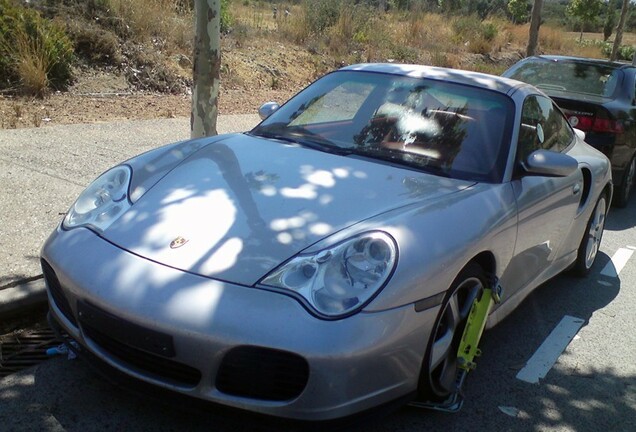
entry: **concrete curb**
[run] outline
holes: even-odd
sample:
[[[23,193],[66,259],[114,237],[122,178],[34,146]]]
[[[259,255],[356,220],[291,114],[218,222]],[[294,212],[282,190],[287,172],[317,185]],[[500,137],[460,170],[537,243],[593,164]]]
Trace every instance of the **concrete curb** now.
[[[0,290],[0,321],[4,321],[8,318],[13,317],[23,313],[27,310],[45,305],[47,300],[46,288],[44,278],[39,279],[17,285],[13,287]]]

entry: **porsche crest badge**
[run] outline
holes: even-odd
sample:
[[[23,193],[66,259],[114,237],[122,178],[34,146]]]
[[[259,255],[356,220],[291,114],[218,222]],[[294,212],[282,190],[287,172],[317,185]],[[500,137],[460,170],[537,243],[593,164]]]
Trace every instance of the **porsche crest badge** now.
[[[178,236],[173,240],[171,241],[170,246],[171,249],[175,249],[180,247],[184,245],[188,242],[188,240],[180,236]]]

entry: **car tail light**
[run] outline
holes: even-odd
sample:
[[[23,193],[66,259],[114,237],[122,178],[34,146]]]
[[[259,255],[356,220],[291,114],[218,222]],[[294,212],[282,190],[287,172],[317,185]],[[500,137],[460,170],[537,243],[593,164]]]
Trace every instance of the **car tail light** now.
[[[596,132],[607,133],[621,134],[624,132],[624,128],[621,122],[619,121],[609,119],[599,118],[597,117],[594,121],[594,123],[592,127],[592,131]]]
[[[586,132],[590,131],[594,122],[592,116],[577,115],[573,115],[568,118],[569,123],[574,127],[583,131]]]
[[[620,134],[624,133],[624,128],[622,122],[598,116],[596,118],[588,115],[572,115],[567,119],[572,126],[585,132],[589,132],[589,131],[601,133],[609,133]]]

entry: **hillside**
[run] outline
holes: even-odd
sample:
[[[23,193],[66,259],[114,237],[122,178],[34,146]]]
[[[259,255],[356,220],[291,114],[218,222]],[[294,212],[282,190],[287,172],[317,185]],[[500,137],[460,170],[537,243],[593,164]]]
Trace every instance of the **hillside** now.
[[[379,10],[361,2],[354,4],[345,0],[323,0],[299,3],[234,1],[224,1],[225,32],[222,36],[221,92],[219,102],[221,114],[255,113],[261,103],[272,100],[283,101],[320,75],[347,64],[370,61],[409,62],[499,73],[522,57],[527,38],[528,25],[516,25],[499,13],[482,18],[476,15],[443,15],[425,8]],[[187,0],[31,0],[29,7],[43,22],[66,34],[73,51],[73,60],[69,64],[71,78],[67,85],[56,88],[49,79],[41,89],[30,93],[19,87],[24,78],[0,91],[0,128],[33,127],[69,123],[189,116],[191,75],[192,11]],[[597,35],[586,34],[584,45],[576,43],[577,35],[544,24],[541,31],[540,48],[542,52],[574,54],[597,57],[603,56],[602,43],[592,41]],[[3,7],[23,8],[23,4],[15,0],[0,0],[0,13]],[[0,79],[3,65],[0,61]]]

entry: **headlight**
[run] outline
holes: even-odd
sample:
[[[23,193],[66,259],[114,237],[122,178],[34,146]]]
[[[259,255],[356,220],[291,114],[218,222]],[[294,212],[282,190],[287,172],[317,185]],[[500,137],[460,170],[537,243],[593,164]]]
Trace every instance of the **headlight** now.
[[[122,165],[111,169],[103,174],[90,184],[80,195],[68,212],[63,221],[63,227],[67,229],[83,226],[89,227],[99,232],[103,231],[109,226],[130,207],[128,196],[128,191],[131,178],[131,168]]]
[[[361,308],[384,286],[392,272],[396,262],[397,250],[394,240],[387,234],[382,232],[370,232],[352,238],[316,253],[299,255],[277,269],[260,282],[264,285],[292,290],[304,297],[319,313],[331,317],[336,317],[353,313]]]

